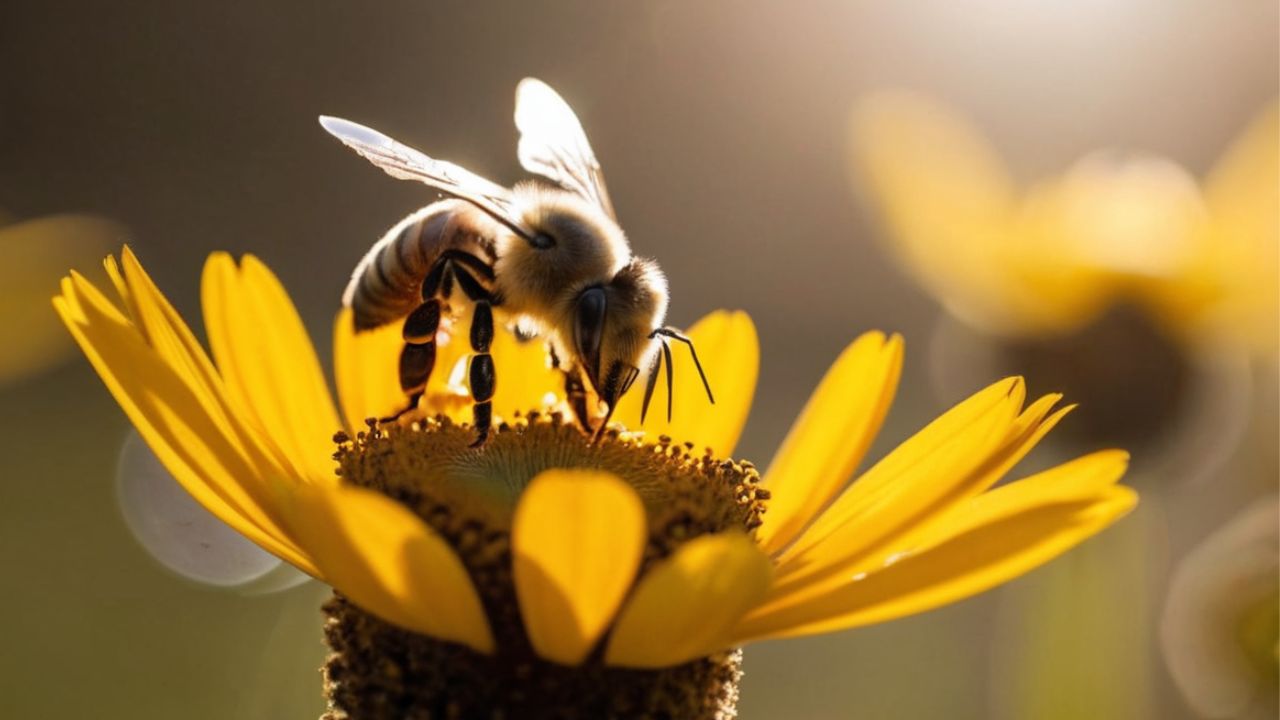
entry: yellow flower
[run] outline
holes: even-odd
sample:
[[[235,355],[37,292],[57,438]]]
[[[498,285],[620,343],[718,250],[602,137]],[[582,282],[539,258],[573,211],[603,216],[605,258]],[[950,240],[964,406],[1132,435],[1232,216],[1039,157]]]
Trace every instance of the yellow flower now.
[[[1020,192],[996,153],[971,126],[946,107],[906,92],[887,92],[866,97],[854,111],[852,130],[855,168],[884,220],[898,258],[954,315],[984,330],[1012,336],[1046,336],[1075,332],[1118,303],[1143,306],[1176,336],[1190,342],[1226,337],[1266,352],[1275,353],[1278,299],[1277,239],[1280,235],[1280,180],[1276,163],[1280,107],[1272,103],[1231,145],[1201,184],[1183,168],[1166,159],[1098,153],[1085,157],[1063,174]]]
[[[335,357],[341,414],[332,401],[311,342],[284,290],[262,262],[214,254],[206,264],[202,298],[212,360],[126,247],[121,263],[106,262],[118,299],[112,300],[76,273],[65,279],[53,304],[95,368],[158,458],[202,505],[262,547],[330,585],[360,608],[398,627],[498,656],[526,643],[538,657],[560,665],[661,669],[698,660],[754,640],[829,632],[890,620],[968,597],[1026,572],[1098,532],[1133,507],[1137,496],[1116,483],[1126,469],[1126,453],[1104,450],[996,488],[1003,477],[1067,412],[1052,394],[1025,405],[1025,386],[1017,377],[994,383],[946,413],[846,484],[862,462],[892,402],[902,365],[902,338],[870,331],[850,344],[827,373],[766,472],[729,460],[750,408],[759,363],[754,325],[743,313],[714,312],[690,328],[719,401],[712,407],[701,400],[695,372],[679,372],[672,418],[656,411],[640,424],[637,392],[628,396],[615,415],[630,431],[612,431],[595,447],[576,429],[544,416],[518,417],[517,409],[541,406],[562,384],[537,347],[504,336],[493,353],[498,366],[497,434],[484,449],[469,450],[470,435],[447,417],[361,431],[362,422],[401,403],[394,367],[400,340],[395,329],[354,335],[345,312],[336,325]],[[451,411],[447,388],[436,393],[426,412]]]

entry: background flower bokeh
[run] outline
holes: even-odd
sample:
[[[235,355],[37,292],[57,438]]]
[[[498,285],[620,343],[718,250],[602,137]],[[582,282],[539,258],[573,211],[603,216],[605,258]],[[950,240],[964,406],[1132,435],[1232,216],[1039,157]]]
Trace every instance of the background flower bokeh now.
[[[39,327],[58,328],[47,301],[67,267],[94,268],[122,229],[157,281],[186,317],[198,317],[199,268],[214,249],[258,254],[280,274],[315,337],[327,337],[342,286],[359,256],[393,221],[432,198],[421,187],[389,180],[340,149],[314,122],[324,112],[360,120],[503,183],[518,179],[510,90],[525,75],[541,76],[565,95],[581,118],[604,166],[621,221],[637,251],[658,258],[672,283],[672,322],[683,326],[716,307],[744,307],[760,328],[762,384],[739,453],[759,462],[777,445],[815,382],[848,338],[873,327],[903,333],[910,348],[901,389],[882,438],[902,437],[1010,368],[994,366],[987,337],[939,340],[959,332],[941,304],[887,253],[887,227],[873,206],[859,199],[849,126],[856,103],[885,87],[910,90],[953,107],[979,128],[1020,188],[1065,174],[1079,158],[1107,148],[1168,159],[1196,178],[1205,178],[1228,145],[1277,94],[1280,16],[1274,3],[1077,2],[872,3],[662,2],[609,6],[577,1],[544,6],[451,3],[194,5],[128,0],[107,6],[81,2],[11,4],[0,11],[0,199],[8,224],[70,212],[113,219],[105,234],[78,247],[49,239],[31,247],[4,245],[6,271],[23,282],[0,285],[0,309],[31,307]],[[1277,486],[1275,358],[1250,351],[1244,364],[1189,375],[1210,398],[1244,392],[1221,407],[1238,431],[1219,438],[1189,419],[1177,428],[1203,438],[1195,478],[1181,478],[1160,442],[1133,459],[1143,509],[1109,532],[1004,589],[926,615],[846,634],[753,647],[746,657],[742,717],[1191,718],[1208,711],[1167,668],[1158,631],[1174,573],[1188,574],[1184,558]],[[0,493],[0,544],[8,650],[0,656],[6,707],[15,717],[314,717],[320,713],[318,603],[327,590],[312,583],[250,597],[175,577],[140,549],[117,506],[116,465],[129,425],[85,362],[63,362],[53,350],[44,364],[3,378],[0,446],[9,462]],[[4,333],[0,354],[12,360],[23,337]],[[1036,395],[1060,389],[1025,367]],[[1200,661],[1178,657],[1177,675]]]

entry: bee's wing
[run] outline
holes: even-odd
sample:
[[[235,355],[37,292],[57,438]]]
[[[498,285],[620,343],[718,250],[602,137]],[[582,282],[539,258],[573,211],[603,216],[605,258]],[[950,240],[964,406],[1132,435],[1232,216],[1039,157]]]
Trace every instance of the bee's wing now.
[[[548,85],[534,78],[524,78],[517,87],[515,122],[519,131],[518,158],[524,170],[545,177],[600,207],[611,218],[615,218],[601,169],[578,118],[566,102]]]
[[[434,159],[375,130],[341,118],[322,116],[318,119],[325,130],[393,177],[422,182],[443,192],[471,203],[528,240],[536,235],[520,218],[514,210],[511,191],[450,162]]]

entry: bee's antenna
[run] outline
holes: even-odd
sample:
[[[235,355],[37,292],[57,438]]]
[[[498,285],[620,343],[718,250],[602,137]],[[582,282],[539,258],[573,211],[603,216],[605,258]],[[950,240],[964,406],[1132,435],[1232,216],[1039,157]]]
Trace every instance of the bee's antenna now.
[[[655,389],[656,383],[662,360],[662,354],[655,354],[653,362],[650,367],[644,393],[641,412],[641,424],[643,424]]]
[[[678,331],[671,328],[660,328],[653,331],[652,336],[659,335],[685,343],[689,348],[697,370],[704,385],[709,401],[714,404],[715,400],[706,375],[701,365],[692,340]],[[668,363],[670,363],[669,350],[668,352]],[[663,346],[666,347],[665,341]]]
[[[664,339],[661,344],[666,366],[666,376],[668,393],[667,412],[667,422],[670,423],[672,418],[673,394],[673,366],[671,350],[667,342]]]

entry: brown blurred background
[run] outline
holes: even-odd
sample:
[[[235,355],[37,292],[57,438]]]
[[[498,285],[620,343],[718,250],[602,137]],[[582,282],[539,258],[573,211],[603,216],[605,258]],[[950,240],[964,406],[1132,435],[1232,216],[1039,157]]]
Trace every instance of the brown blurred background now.
[[[129,228],[127,239],[177,307],[198,327],[198,278],[204,256],[219,249],[258,254],[282,276],[325,355],[330,322],[350,267],[387,226],[433,197],[421,187],[388,179],[322,133],[317,114],[345,115],[505,184],[519,177],[511,115],[514,84],[525,75],[541,77],[562,93],[578,113],[604,166],[621,221],[637,251],[658,258],[671,281],[673,323],[686,324],[716,307],[741,307],[753,314],[762,342],[761,386],[738,454],[765,462],[829,362],[850,338],[869,327],[904,332],[909,350],[898,401],[877,446],[881,453],[957,399],[930,384],[928,345],[939,311],[883,254],[875,218],[854,199],[848,157],[848,111],[862,92],[892,85],[922,90],[960,107],[985,129],[1022,180],[1052,174],[1093,148],[1119,146],[1160,153],[1201,174],[1244,123],[1277,92],[1277,5],[1259,0],[916,3],[821,2],[479,3],[169,3],[140,0],[100,3],[51,1],[0,7],[0,208],[16,219],[76,211],[106,216]],[[5,649],[0,655],[0,711],[13,717],[304,718],[319,715],[319,586],[254,597],[200,587],[163,571],[134,543],[116,509],[113,466],[128,423],[83,360],[70,356],[66,364],[0,388],[0,447],[6,468],[0,490],[0,607]],[[986,597],[883,627],[748,649],[742,711],[744,718],[1189,717],[1150,636],[1171,559],[1231,515],[1241,475],[1275,472],[1272,432],[1224,466],[1212,490],[1164,493],[1158,518],[1140,514],[1055,564]],[[1073,601],[1082,582],[1154,587],[1152,594],[1104,591]],[[96,268],[97,250],[68,264]],[[6,263],[21,262],[22,249],[5,247]],[[1274,410],[1273,385],[1261,403]]]

